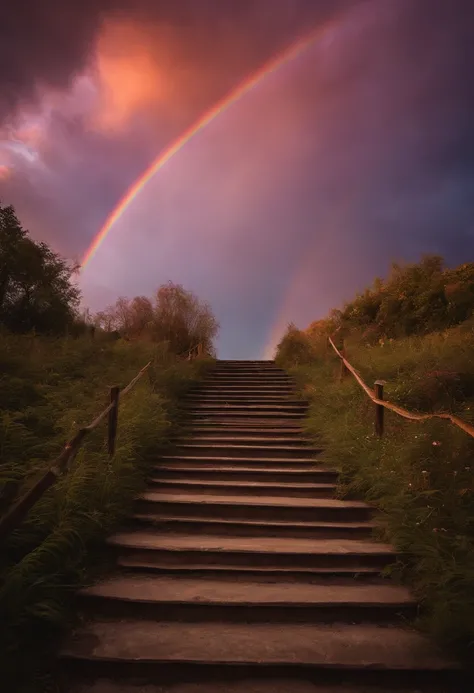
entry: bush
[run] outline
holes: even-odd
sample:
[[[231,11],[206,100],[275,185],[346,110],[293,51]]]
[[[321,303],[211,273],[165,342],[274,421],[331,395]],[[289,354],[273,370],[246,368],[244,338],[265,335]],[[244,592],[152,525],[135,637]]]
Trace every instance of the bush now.
[[[81,425],[88,424],[106,405],[110,385],[125,386],[150,359],[153,363],[151,370],[120,403],[116,453],[111,461],[106,454],[105,426],[100,426],[86,440],[69,470],[32,510],[24,522],[2,547],[0,601],[2,616],[0,639],[2,679],[19,681],[23,672],[30,676],[36,665],[43,666],[44,653],[68,622],[72,595],[79,585],[83,584],[100,555],[100,544],[130,510],[134,498],[143,488],[150,463],[170,439],[179,395],[195,381],[210,362],[177,360],[164,345],[138,344],[87,337],[79,339],[54,339],[2,335],[0,339],[0,361],[3,373],[1,395],[0,444],[2,452],[0,488],[7,491],[8,503],[12,502],[11,488],[19,496],[45,471],[66,442]]]
[[[287,331],[282,340],[277,347],[277,352],[276,361],[277,365],[282,366],[288,363],[299,365],[311,363],[314,358],[315,354],[309,338],[304,333],[297,329],[294,325],[290,324],[287,329]]]
[[[472,318],[474,307],[474,263],[468,263],[453,269],[445,269],[442,258],[435,256],[426,256],[419,263],[402,266],[393,263],[388,279],[376,279],[372,286],[345,304],[342,310],[335,310],[325,319],[313,323],[306,332],[312,342],[317,341],[323,334],[333,334],[337,329],[340,339],[357,334],[360,341],[366,344],[374,344],[383,340],[440,331],[460,324]]]
[[[403,556],[391,570],[414,588],[422,607],[420,625],[465,653],[474,640],[474,496],[473,473],[474,439],[447,421],[410,422],[391,412],[386,412],[385,435],[380,439],[374,435],[374,405],[350,375],[341,383],[335,376],[340,363],[331,351],[318,353],[311,364],[292,367],[287,357],[284,363],[294,374],[311,403],[306,425],[310,437],[325,448],[325,460],[341,470],[340,496],[364,498],[381,510],[380,537],[394,544]],[[355,341],[347,346],[348,358],[370,386],[379,378],[386,380],[385,398],[407,408],[428,412],[450,411],[474,423],[474,329],[467,324],[441,333],[390,341],[374,346],[365,346]]]
[[[119,298],[115,304],[98,313],[95,319],[97,325],[108,332],[115,330],[127,339],[160,342],[166,341],[171,352],[178,355],[183,355],[201,345],[204,353],[214,354],[213,341],[218,331],[219,326],[208,304],[199,300],[192,292],[186,290],[181,286],[170,282],[159,287],[153,300],[140,296],[133,299]]]

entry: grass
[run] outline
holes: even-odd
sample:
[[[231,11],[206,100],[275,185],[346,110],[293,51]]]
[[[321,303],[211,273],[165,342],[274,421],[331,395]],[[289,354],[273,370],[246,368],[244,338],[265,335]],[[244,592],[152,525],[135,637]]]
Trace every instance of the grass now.
[[[0,664],[2,680],[15,682],[16,690],[27,690],[32,680],[45,670],[44,661],[73,615],[71,598],[78,586],[85,583],[100,563],[100,547],[105,537],[115,529],[130,509],[134,498],[144,486],[151,461],[168,442],[177,422],[177,403],[180,395],[199,378],[210,362],[177,360],[161,345],[84,338],[51,340],[29,336],[1,335],[0,340],[0,365],[2,373],[0,392],[0,489],[4,491],[2,511],[13,502],[12,491],[19,497],[32,482],[48,468],[51,462],[78,427],[88,424],[106,405],[109,385],[125,386],[149,360],[154,361],[151,370],[120,403],[116,453],[111,461],[106,454],[106,428],[102,424],[86,441],[68,471],[32,510],[27,519],[4,545],[0,562],[0,606],[2,614],[0,629]]]
[[[312,342],[300,333],[295,340],[299,366],[292,366],[291,344],[287,341],[277,360],[295,374],[302,392],[309,398],[310,406],[306,426],[311,437],[325,448],[325,459],[341,470],[340,496],[364,498],[380,510],[382,521],[379,537],[395,545],[403,557],[389,570],[413,588],[421,604],[419,626],[463,654],[471,653],[474,643],[474,439],[446,421],[409,422],[391,412],[385,411],[385,435],[380,439],[374,433],[374,406],[351,375],[339,381],[340,364],[334,352],[329,351],[323,339]],[[413,411],[426,412],[451,411],[474,424],[474,326],[471,320],[459,327],[425,336],[386,341],[374,346],[366,346],[354,335],[346,341],[347,357],[371,387],[377,378],[386,380],[385,398]],[[306,338],[306,357],[302,358],[302,346]]]

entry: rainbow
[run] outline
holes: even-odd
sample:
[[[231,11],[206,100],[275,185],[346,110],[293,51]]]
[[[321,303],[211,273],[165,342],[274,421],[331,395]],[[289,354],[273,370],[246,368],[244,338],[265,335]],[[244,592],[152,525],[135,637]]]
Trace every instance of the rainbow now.
[[[112,227],[128,206],[155,174],[199,132],[213,121],[217,116],[221,114],[240,99],[267,76],[285,64],[293,60],[308,48],[316,39],[321,37],[332,25],[332,23],[312,32],[308,35],[298,40],[278,55],[270,60],[207,111],[163,151],[159,155],[130,187],[114,209],[109,215],[102,227],[93,240],[85,253],[81,263],[82,270],[88,264],[106,238]]]

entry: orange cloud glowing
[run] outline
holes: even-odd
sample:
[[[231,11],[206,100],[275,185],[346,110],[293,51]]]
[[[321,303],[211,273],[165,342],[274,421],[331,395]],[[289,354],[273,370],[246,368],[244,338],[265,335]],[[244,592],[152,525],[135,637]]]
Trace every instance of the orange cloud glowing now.
[[[168,86],[164,71],[160,69],[152,50],[151,37],[142,26],[127,23],[116,22],[107,24],[97,43],[96,56],[96,66],[100,97],[100,107],[94,119],[96,124],[100,129],[116,131],[124,127],[137,112],[145,110],[148,106],[165,99]]]

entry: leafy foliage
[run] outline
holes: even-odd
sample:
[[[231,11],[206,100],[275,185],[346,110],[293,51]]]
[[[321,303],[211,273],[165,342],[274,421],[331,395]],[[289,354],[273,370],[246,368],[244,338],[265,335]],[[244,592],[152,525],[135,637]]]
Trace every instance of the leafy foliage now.
[[[395,338],[443,330],[466,321],[473,315],[474,305],[474,263],[468,263],[453,269],[445,269],[443,259],[437,256],[426,256],[419,263],[402,266],[394,263],[389,276],[386,280],[377,278],[373,285],[344,306],[342,310],[334,310],[327,319],[313,323],[307,330],[309,336],[313,338],[339,330],[341,335],[345,337],[357,331],[365,343],[377,343],[380,339]]]
[[[46,244],[33,241],[19,223],[14,210],[11,206],[4,207],[0,206],[0,324],[15,332],[27,332],[33,330],[49,333],[62,333],[75,322],[80,294],[72,279],[77,268],[70,265],[58,255]]]
[[[72,616],[71,599],[76,588],[88,580],[93,569],[101,566],[101,542],[120,522],[130,509],[134,498],[143,487],[152,460],[167,443],[177,422],[177,399],[199,376],[211,361],[205,359],[192,361],[177,359],[164,344],[130,343],[123,340],[112,341],[99,331],[95,338],[48,338],[29,335],[0,335],[0,365],[2,372],[0,411],[0,500],[4,510],[46,471],[65,443],[81,425],[87,424],[106,406],[109,385],[125,386],[148,361],[152,360],[151,370],[120,403],[118,434],[116,452],[112,460],[107,457],[105,427],[101,426],[89,436],[68,471],[32,510],[25,521],[2,546],[0,565],[0,666],[3,681],[15,680],[17,691],[23,674],[27,677],[44,665],[43,657]]]
[[[184,354],[201,344],[205,353],[214,354],[213,341],[218,331],[218,324],[208,304],[199,300],[192,292],[186,290],[181,286],[170,282],[159,287],[153,300],[142,296],[131,299],[119,298],[114,305],[97,314],[96,321],[101,328],[107,331],[116,331],[128,339],[138,339],[161,342],[167,341],[172,352],[176,354]]]
[[[340,363],[324,337],[339,325],[345,325],[347,357],[370,386],[380,377],[386,381],[385,398],[409,409],[424,412],[450,411],[474,423],[474,321],[467,318],[472,309],[469,294],[473,275],[471,265],[444,272],[433,262],[430,272],[413,268],[396,274],[391,288],[405,286],[405,301],[411,301],[411,315],[404,301],[393,314],[387,308],[393,298],[384,298],[375,314],[372,294],[357,299],[341,315],[335,314],[298,335],[294,329],[288,331],[281,344],[276,360],[296,375],[302,392],[311,401],[306,425],[310,437],[325,447],[325,460],[341,470],[340,495],[367,499],[381,511],[380,537],[394,544],[403,557],[390,570],[414,588],[421,604],[420,626],[465,652],[471,648],[474,641],[474,439],[446,421],[409,422],[390,412],[385,413],[385,433],[381,439],[374,434],[374,406],[353,378],[339,379]],[[403,331],[424,331],[455,315],[459,326],[438,332],[394,339],[379,337],[371,345],[360,325],[369,324],[368,316],[379,315],[383,307],[383,330],[390,326],[389,315],[397,315]],[[464,288],[450,305],[445,303],[447,277],[457,277]],[[302,345],[310,357],[302,362],[298,355]],[[434,291],[435,284],[441,277],[445,288]],[[411,280],[413,291],[406,289]]]

